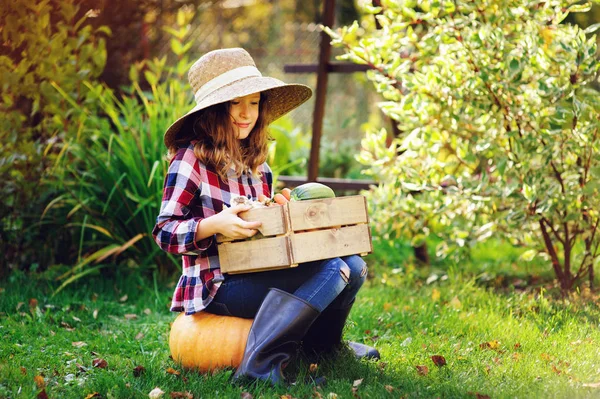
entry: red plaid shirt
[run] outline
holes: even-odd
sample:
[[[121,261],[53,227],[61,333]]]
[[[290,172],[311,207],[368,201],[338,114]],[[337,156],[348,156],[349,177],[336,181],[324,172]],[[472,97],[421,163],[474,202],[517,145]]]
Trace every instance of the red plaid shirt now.
[[[224,279],[221,273],[216,241],[213,236],[196,243],[195,238],[196,229],[200,220],[220,212],[224,205],[230,206],[231,196],[251,196],[255,201],[260,193],[269,197],[272,189],[272,172],[266,163],[260,166],[259,170],[263,175],[259,178],[246,174],[236,178],[233,169],[229,170],[227,182],[220,179],[215,169],[204,164],[195,157],[192,144],[186,148],[180,148],[171,162],[165,179],[162,204],[153,233],[154,239],[161,248],[170,253],[183,255],[183,271],[172,298],[171,311],[182,312],[190,314],[203,310],[211,302]]]

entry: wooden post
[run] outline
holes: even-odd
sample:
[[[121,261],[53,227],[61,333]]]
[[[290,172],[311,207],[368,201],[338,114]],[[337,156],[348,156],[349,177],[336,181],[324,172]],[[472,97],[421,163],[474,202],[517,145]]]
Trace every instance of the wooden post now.
[[[328,34],[323,31],[320,38],[320,48],[317,74],[317,83],[315,99],[315,105],[313,117],[312,136],[310,156],[308,168],[308,181],[316,181],[319,173],[319,154],[326,100],[326,95],[328,79],[328,67],[331,54],[331,40]],[[323,25],[332,27],[334,23],[335,0],[324,0]]]

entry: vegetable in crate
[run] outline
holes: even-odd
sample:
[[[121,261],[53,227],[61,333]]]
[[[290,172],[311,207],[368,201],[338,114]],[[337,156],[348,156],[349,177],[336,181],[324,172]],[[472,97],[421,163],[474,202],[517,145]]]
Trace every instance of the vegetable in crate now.
[[[333,190],[329,187],[323,184],[314,182],[310,182],[301,185],[295,188],[291,192],[291,200],[305,200],[327,198],[334,198],[335,194]]]

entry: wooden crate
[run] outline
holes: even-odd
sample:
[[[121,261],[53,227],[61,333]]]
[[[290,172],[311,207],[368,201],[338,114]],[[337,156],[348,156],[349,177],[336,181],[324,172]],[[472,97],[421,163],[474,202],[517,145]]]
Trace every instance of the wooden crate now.
[[[365,255],[373,251],[365,196],[352,196],[302,201],[292,201],[285,205],[251,209],[240,214],[241,218],[248,221],[261,221],[262,225],[257,236],[246,240],[234,241],[223,236],[216,236],[222,273],[246,273],[294,267],[301,263],[355,254]]]

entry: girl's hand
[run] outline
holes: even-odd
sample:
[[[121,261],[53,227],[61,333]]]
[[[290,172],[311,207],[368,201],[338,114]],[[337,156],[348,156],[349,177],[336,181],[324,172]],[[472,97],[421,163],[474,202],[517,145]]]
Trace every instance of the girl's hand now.
[[[218,233],[233,239],[242,239],[251,237],[257,233],[259,227],[263,224],[260,221],[250,222],[245,221],[238,216],[239,212],[247,211],[253,207],[245,204],[241,204],[225,209],[217,214],[202,220],[198,226],[196,233],[196,241],[200,240]]]

